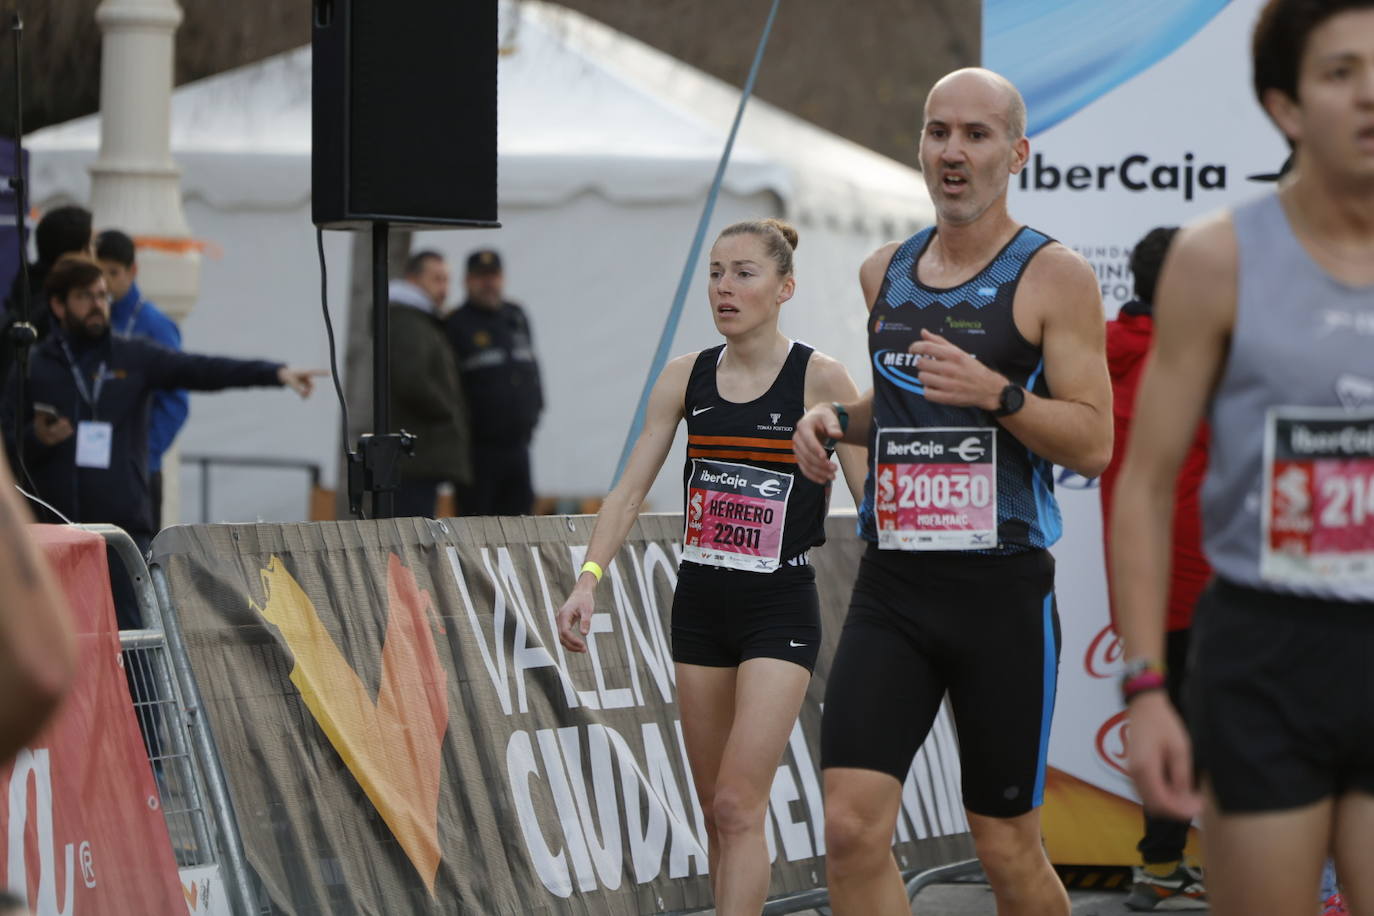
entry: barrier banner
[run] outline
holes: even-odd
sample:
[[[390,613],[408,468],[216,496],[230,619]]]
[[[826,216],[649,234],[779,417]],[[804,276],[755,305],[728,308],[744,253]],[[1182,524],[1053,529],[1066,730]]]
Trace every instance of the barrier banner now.
[[[1027,102],[1031,159],[1010,184],[1010,213],[1084,256],[1096,273],[1108,319],[1134,294],[1129,262],[1135,242],[1155,226],[1175,226],[1272,191],[1266,179],[1278,171],[1289,152],[1282,137],[1262,111],[1251,89],[1250,37],[1262,0],[1039,0],[983,0],[983,63],[1016,83]],[[1063,515],[1064,539],[1056,546],[1058,603],[1064,637],[1056,718],[1050,749],[1043,821],[1050,857],[1059,864],[1138,864],[1143,821],[1136,794],[1125,768],[1128,734],[1116,682],[1121,669],[1121,647],[1109,618],[1097,483],[1061,470],[1057,491]]]
[[[279,911],[291,914],[632,914],[693,909],[711,904],[703,819],[686,765],[669,644],[669,615],[682,543],[682,517],[641,517],[601,583],[587,655],[567,653],[556,640],[554,618],[584,560],[592,517],[419,520],[172,528],[154,542],[154,563],[164,570],[223,763],[248,860]],[[825,630],[817,675],[772,786],[766,834],[774,860],[772,896],[801,891],[824,884],[824,836],[819,757],[820,703],[861,548],[851,518],[830,520],[831,543],[814,552]],[[970,857],[953,728],[943,714],[906,781],[894,850],[903,869],[915,870]]]
[[[159,799],[124,674],[103,537],[65,526],[35,525],[29,528],[41,545],[71,607],[78,652],[77,678],[57,715],[11,765],[0,768],[0,862],[6,863],[6,887],[27,901],[36,916],[80,916],[104,914],[154,914],[170,916],[187,912]]]

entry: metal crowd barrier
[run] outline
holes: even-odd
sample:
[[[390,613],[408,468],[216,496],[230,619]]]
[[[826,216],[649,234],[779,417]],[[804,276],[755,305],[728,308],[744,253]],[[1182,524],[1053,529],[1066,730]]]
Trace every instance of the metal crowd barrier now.
[[[217,865],[234,912],[240,916],[271,916],[275,911],[247,862],[214,736],[203,713],[203,702],[189,662],[163,570],[150,567],[129,534],[114,526],[89,524],[78,526],[103,536],[131,581],[145,628],[120,632],[123,661],[145,746],[154,775],[178,867]],[[902,875],[909,900],[914,900],[923,888],[978,873],[980,863],[975,859]],[[813,909],[829,916],[829,890],[821,888],[768,901],[763,910],[764,916],[783,916]],[[685,916],[693,910],[663,916]]]
[[[201,523],[211,523],[211,470],[214,466],[271,470],[303,471],[308,475],[312,500],[314,494],[321,491],[321,467],[318,463],[304,460],[253,456],[185,454],[181,456],[182,465],[193,464],[199,467],[200,481],[199,506]]]
[[[161,570],[150,570],[140,550],[126,532],[116,526],[89,524],[78,526],[102,536],[119,561],[132,586],[145,626],[141,629],[120,631],[123,664],[178,867],[216,865],[234,912],[240,916],[258,916],[261,912],[251,872],[247,865],[214,741],[202,716],[200,696],[189,668]]]

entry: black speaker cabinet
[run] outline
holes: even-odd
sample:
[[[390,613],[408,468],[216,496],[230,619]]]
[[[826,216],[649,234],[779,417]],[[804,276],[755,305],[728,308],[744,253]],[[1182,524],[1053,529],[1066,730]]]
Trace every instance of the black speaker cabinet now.
[[[497,223],[497,0],[313,0],[313,143],[312,164],[313,222],[327,229],[359,229],[381,220],[402,228],[426,226],[495,227]]]

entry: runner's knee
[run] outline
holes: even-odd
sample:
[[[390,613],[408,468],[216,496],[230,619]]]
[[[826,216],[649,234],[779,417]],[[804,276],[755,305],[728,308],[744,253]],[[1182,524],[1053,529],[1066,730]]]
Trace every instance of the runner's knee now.
[[[734,836],[762,829],[767,796],[761,797],[741,785],[727,782],[716,787],[712,805],[715,828],[721,835]]]
[[[890,856],[890,837],[875,824],[881,821],[851,808],[827,805],[825,827],[827,861],[829,870],[842,876],[847,872],[865,871]]]
[[[1015,885],[1026,875],[1043,867],[1044,854],[1041,848],[1038,834],[1030,831],[1019,829],[1011,824],[995,822],[973,831],[976,853],[993,887],[1010,884]]]

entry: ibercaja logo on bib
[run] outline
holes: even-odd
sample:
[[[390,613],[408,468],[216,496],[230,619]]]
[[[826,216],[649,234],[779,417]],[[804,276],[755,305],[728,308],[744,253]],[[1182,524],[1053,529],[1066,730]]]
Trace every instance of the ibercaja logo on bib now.
[[[684,559],[698,563],[759,572],[773,571],[779,564],[787,503],[793,486],[793,475],[751,465],[694,458],[690,480]]]
[[[996,441],[994,429],[958,428],[883,429],[878,433],[875,458],[876,502],[880,549],[921,550],[986,548],[996,546]]]

